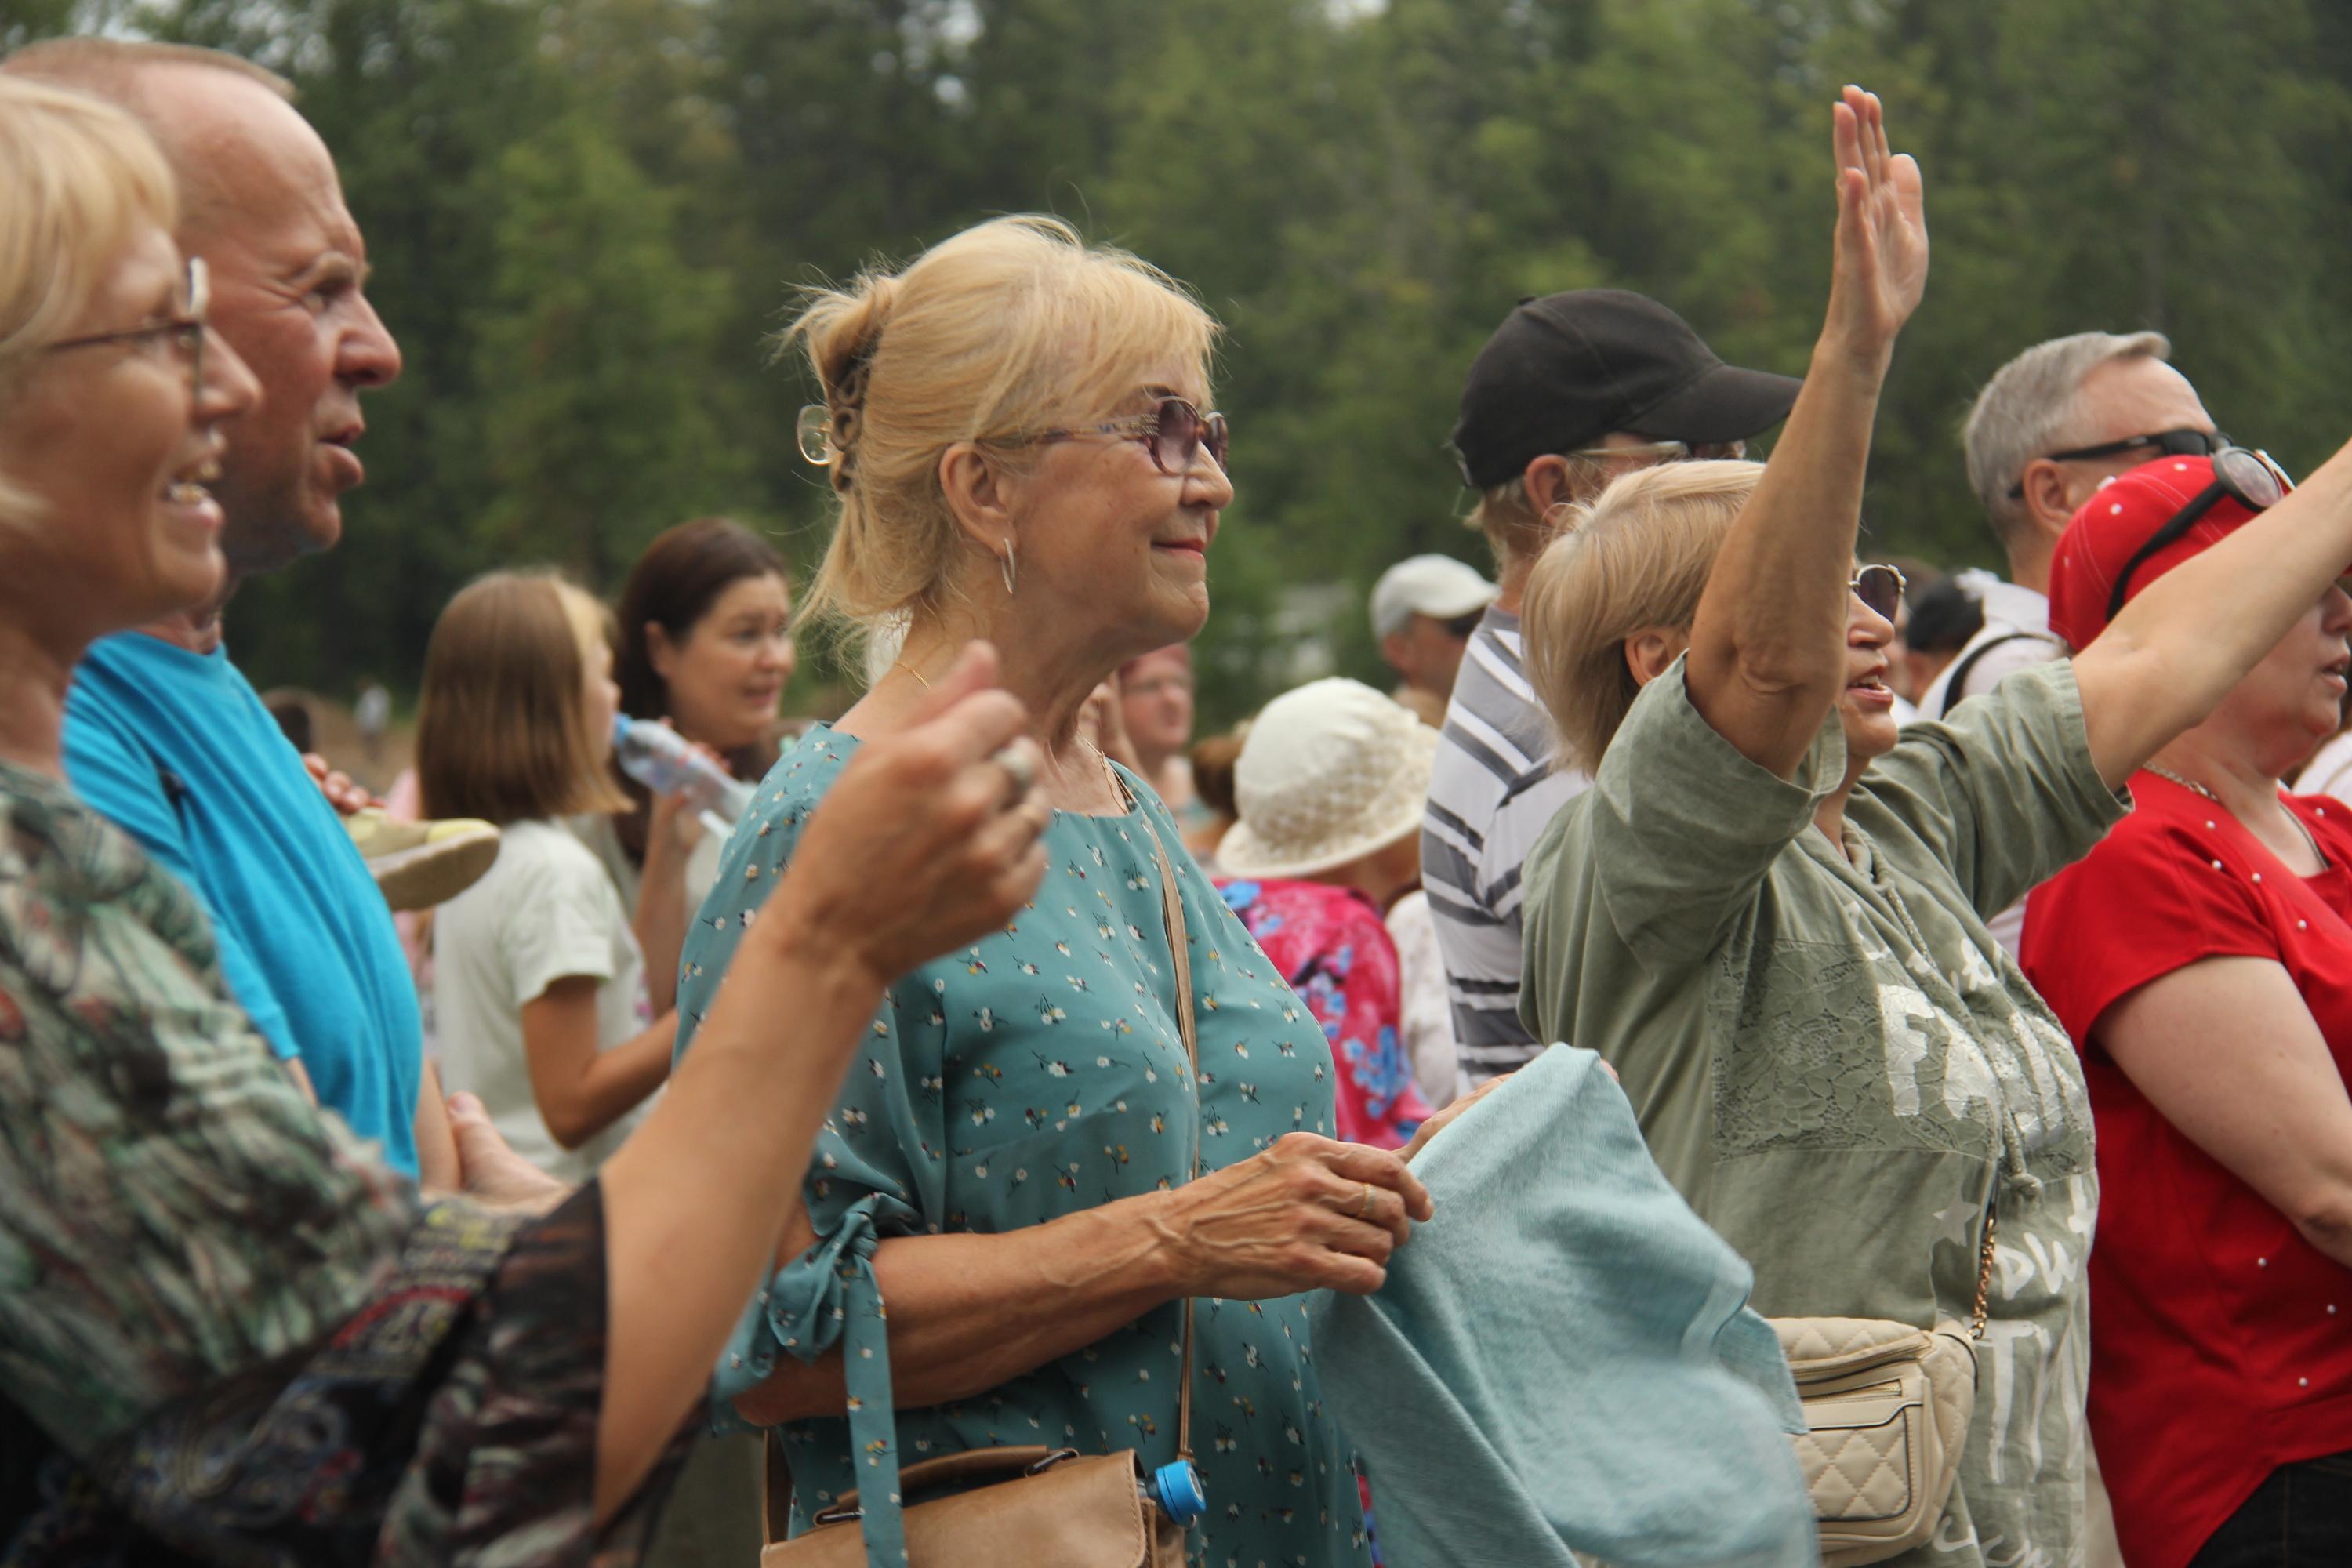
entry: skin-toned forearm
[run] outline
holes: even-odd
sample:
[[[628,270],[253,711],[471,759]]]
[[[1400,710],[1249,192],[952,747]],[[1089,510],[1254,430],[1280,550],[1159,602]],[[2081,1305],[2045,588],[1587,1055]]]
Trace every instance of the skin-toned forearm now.
[[[430,1194],[458,1191],[462,1178],[462,1169],[455,1136],[445,1108],[445,1092],[435,1063],[428,1058],[424,1064],[414,1120],[414,1134],[418,1154],[418,1187]]]
[[[599,1048],[596,994],[600,983],[582,975],[560,980],[522,1007],[520,1017],[527,1066],[535,1101],[550,1134],[566,1149],[575,1149],[638,1106],[667,1079],[677,1022],[674,1011],[637,1036],[610,1048]]]
[[[1783,436],[1717,556],[1693,624],[1687,669],[1690,697],[1704,718],[1751,760],[1784,776],[1795,769],[1845,682],[1849,584],[1872,429],[1889,357],[1888,349],[1853,351],[1826,331],[1819,343]]]
[[[597,1517],[605,1520],[634,1492],[701,1395],[727,1337],[774,1258],[791,1205],[783,1198],[805,1174],[816,1135],[882,994],[883,983],[836,943],[806,928],[787,933],[781,920],[751,933],[695,1042],[659,1105],[599,1174],[607,1236],[608,1336],[594,1489]],[[776,1020],[789,1018],[796,1044],[791,1050],[776,1048]]]
[[[2280,640],[2352,562],[2352,444],[2347,444],[2294,493],[2218,543],[2140,589],[2105,631],[2074,658],[2091,752],[2102,779],[2115,787],[2164,745],[2210,715],[2238,680]]]
[[[650,832],[632,925],[643,956],[649,1000],[657,1015],[675,1006],[677,985],[685,935],[690,917],[685,891],[684,872],[690,852],[677,845],[674,834],[658,822]]]
[[[888,1310],[893,1398],[901,1408],[924,1407],[971,1397],[1091,1344],[1178,1295],[1180,1287],[1163,1238],[1168,1194],[1119,1201],[1004,1234],[910,1237],[882,1242],[874,1255],[877,1280]],[[761,1426],[841,1414],[846,1394],[838,1350],[809,1364],[786,1357],[773,1375],[736,1400],[739,1414]],[[813,1240],[797,1215],[795,1241]]]

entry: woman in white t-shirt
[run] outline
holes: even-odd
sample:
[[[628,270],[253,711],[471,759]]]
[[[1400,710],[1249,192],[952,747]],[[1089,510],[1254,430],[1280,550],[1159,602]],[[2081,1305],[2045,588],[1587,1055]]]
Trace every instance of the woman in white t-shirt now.
[[[618,700],[600,605],[553,574],[495,573],[470,584],[443,611],[427,648],[417,741],[417,765],[425,813],[491,820],[503,829],[499,857],[488,874],[436,913],[434,985],[442,1077],[448,1089],[476,1094],[512,1147],[552,1175],[580,1181],[617,1147],[669,1071],[675,1013],[656,1016],[648,1000],[644,960],[627,910],[604,866],[558,820],[569,813],[625,809],[605,770]],[[683,852],[649,857],[644,895],[682,899]],[[677,846],[677,801],[656,796],[651,842]]]

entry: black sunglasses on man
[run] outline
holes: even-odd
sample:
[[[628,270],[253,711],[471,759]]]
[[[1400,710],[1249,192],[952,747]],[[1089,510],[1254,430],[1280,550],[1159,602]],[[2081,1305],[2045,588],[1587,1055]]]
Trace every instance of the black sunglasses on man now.
[[[2060,462],[2101,458],[2144,447],[2155,449],[2149,460],[2163,456],[2209,457],[2235,446],[2228,435],[2189,428],[2138,435],[2088,447],[2045,454],[2043,460]],[[2008,491],[2011,500],[2022,500],[2024,489],[2021,475]]]

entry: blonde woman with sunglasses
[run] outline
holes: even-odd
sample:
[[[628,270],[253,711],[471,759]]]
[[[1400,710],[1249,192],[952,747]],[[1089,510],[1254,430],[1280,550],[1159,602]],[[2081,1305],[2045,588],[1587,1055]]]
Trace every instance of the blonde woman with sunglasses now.
[[[1985,919],[2089,850],[2130,805],[2124,784],[2157,749],[2204,717],[2352,561],[2352,450],[2340,454],[2301,491],[2137,595],[2075,658],[2020,672],[1941,721],[1897,731],[1888,709],[1885,575],[1853,563],[1872,422],[1896,336],[1924,290],[1927,258],[1918,169],[1889,152],[1876,100],[1850,87],[1834,110],[1840,208],[1829,316],[1784,437],[1761,473],[1698,463],[1620,479],[1538,567],[1528,606],[1537,690],[1596,780],[1538,846],[1527,876],[1528,1015],[1539,1036],[1594,1048],[1616,1065],[1656,1159],[1701,1215],[1755,1265],[1754,1305],[1767,1315],[1968,1322],[1983,1301],[1975,1417],[1936,1534],[1900,1562],[1954,1567],[2079,1558],[2083,1545],[2087,1259],[2100,1194],[2083,1069],[2052,1012],[1986,929]]]

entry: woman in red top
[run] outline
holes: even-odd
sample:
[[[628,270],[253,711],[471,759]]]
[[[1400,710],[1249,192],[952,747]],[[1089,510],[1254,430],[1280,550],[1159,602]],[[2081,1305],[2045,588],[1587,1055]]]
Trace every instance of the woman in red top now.
[[[2346,686],[2352,597],[2333,586],[2209,718],[2166,747],[2130,782],[2137,809],[2085,859],[2032,894],[2021,963],[2082,1050],[2094,1109],[2103,1203],[2091,1264],[2092,1336],[2089,1415],[2126,1558],[2136,1568],[2352,1562],[2352,805],[2283,794],[2280,784],[2337,725]],[[2265,459],[2230,448],[2211,458],[2165,455],[2102,489],[2071,522],[2053,562],[2052,626],[2076,647],[2087,644],[2136,591],[2242,524],[2281,488]]]

